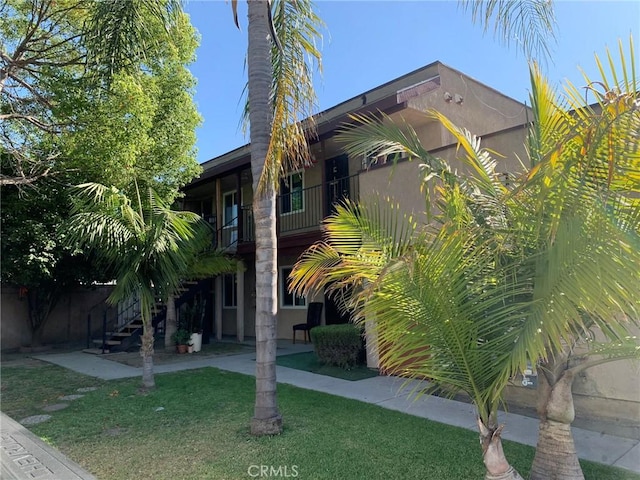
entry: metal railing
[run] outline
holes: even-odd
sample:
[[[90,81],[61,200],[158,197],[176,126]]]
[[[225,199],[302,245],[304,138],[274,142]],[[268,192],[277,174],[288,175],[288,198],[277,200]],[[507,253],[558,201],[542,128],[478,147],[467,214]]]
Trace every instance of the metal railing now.
[[[243,205],[241,208],[242,234],[241,237],[240,242],[251,242],[255,241],[255,228],[253,216],[253,209],[251,204],[247,205]]]
[[[277,208],[280,233],[287,233],[318,229],[323,219],[331,213],[334,205],[345,199],[357,200],[359,196],[359,175],[356,174],[286,194],[277,196]]]
[[[318,229],[324,218],[332,213],[334,205],[345,199],[359,200],[359,175],[357,174],[277,196],[277,205],[278,225],[280,233],[287,233]],[[220,238],[220,247],[226,249],[235,247],[240,243],[255,242],[255,231],[252,204],[240,206],[239,216],[231,220],[218,230],[217,238]]]
[[[107,333],[117,327],[118,319],[118,313],[116,308],[107,304],[105,298],[91,307],[88,312],[87,317],[87,333],[86,348],[89,349],[93,347],[93,340],[98,334],[102,341],[101,348],[103,353],[108,350],[107,341]]]

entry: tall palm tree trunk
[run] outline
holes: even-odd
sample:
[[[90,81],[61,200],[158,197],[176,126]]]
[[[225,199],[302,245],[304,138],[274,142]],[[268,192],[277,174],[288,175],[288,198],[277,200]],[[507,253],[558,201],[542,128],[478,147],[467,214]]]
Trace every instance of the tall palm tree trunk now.
[[[251,157],[254,197],[253,205],[255,222],[256,252],[256,394],[254,414],[251,424],[251,433],[255,435],[269,435],[282,433],[282,418],[278,409],[276,393],[276,374],[277,304],[277,259],[276,214],[275,206],[276,198],[275,186],[266,182],[259,185],[268,151],[272,118],[270,102],[270,90],[272,74],[270,55],[271,44],[267,2],[263,0],[248,0],[248,83]]]
[[[538,398],[538,412],[540,419],[538,438],[535,455],[530,475],[530,480],[585,480],[579,463],[571,429],[571,424],[575,417],[572,390],[575,372],[567,368],[557,376],[552,374],[547,375],[539,375]],[[550,364],[544,369],[548,372],[556,372],[555,365]]]
[[[141,347],[140,352],[143,360],[142,363],[142,390],[149,390],[155,388],[155,383],[153,371],[154,336],[151,316],[150,312],[146,311],[143,306],[142,316],[143,328],[143,333],[141,336]]]
[[[495,422],[489,426],[485,425],[479,417],[477,421],[480,433],[480,441],[483,451],[483,460],[486,469],[485,480],[524,480],[521,476],[508,462],[505,456],[502,445],[501,440],[502,425],[496,427]]]

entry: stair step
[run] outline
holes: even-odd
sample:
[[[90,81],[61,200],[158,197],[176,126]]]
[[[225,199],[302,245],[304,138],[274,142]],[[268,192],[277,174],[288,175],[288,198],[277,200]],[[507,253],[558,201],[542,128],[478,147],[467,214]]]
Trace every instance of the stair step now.
[[[122,328],[125,329],[134,329],[132,330],[138,329],[143,327],[143,324],[141,323],[131,323],[133,324],[129,324]]]
[[[117,340],[106,340],[104,343],[104,344],[113,346],[122,344],[121,343],[121,341]],[[100,339],[93,339],[92,342],[99,345],[103,344],[103,341]]]
[[[111,337],[112,336],[125,336],[123,337],[131,336],[132,334],[132,332],[128,332],[122,331],[120,332],[107,332],[106,335]]]

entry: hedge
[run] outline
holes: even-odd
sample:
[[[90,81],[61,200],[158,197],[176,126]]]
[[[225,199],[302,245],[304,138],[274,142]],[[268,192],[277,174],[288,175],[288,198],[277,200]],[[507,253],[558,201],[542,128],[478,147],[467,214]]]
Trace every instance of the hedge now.
[[[335,325],[319,326],[311,329],[310,334],[311,338],[316,354],[321,362],[343,368],[350,368],[354,366],[358,363],[363,346],[361,329],[351,324],[339,324]]]

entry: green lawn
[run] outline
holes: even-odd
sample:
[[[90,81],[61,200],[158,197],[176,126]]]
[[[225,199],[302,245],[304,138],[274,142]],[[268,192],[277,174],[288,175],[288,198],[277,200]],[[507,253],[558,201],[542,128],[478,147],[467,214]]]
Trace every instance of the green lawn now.
[[[364,365],[358,365],[348,369],[327,365],[320,362],[314,352],[300,353],[282,356],[278,356],[276,362],[278,365],[342,379],[346,380],[355,381],[374,377],[378,375],[378,371],[368,368]]]
[[[43,413],[39,407],[57,401],[57,396],[74,393],[78,387],[95,386],[99,388],[71,404],[69,408],[55,412],[48,422],[32,427],[33,431],[101,479],[251,479],[261,465],[279,467],[282,479],[286,465],[289,477],[314,480],[332,479],[482,479],[484,474],[477,437],[473,432],[432,422],[368,404],[284,385],[278,387],[279,403],[285,419],[285,434],[276,437],[254,438],[247,433],[254,397],[254,378],[209,368],[155,376],[159,388],[147,395],[137,394],[140,378],[105,382],[75,374],[56,366],[2,367],[2,411],[19,420],[28,415]],[[529,447],[505,441],[505,450],[509,459],[526,478],[535,451]],[[584,468],[587,479],[600,480],[640,479],[637,475],[585,461]]]

